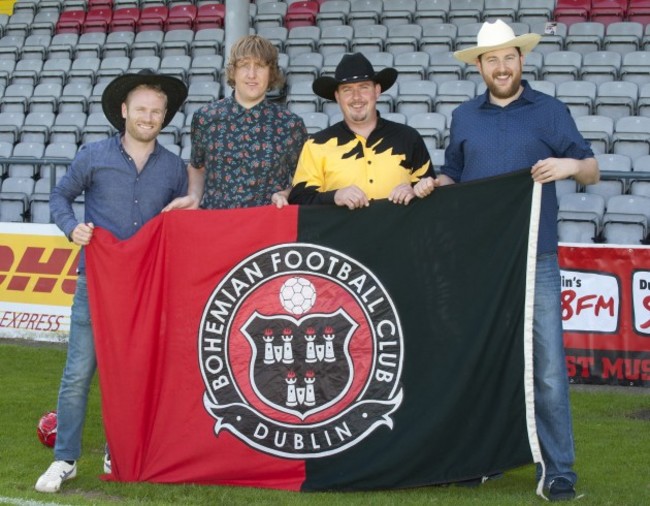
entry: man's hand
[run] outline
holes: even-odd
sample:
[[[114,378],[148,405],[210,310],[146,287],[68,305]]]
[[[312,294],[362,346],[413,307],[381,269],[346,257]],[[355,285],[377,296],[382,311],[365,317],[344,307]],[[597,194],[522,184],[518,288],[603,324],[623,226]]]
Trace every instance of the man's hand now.
[[[369,206],[369,201],[366,195],[359,187],[353,185],[338,190],[335,192],[334,199],[336,206],[345,206],[352,210],[355,209]]]
[[[188,195],[184,197],[179,197],[175,199],[163,208],[161,212],[167,212],[176,209],[198,209],[200,202],[198,198]]]
[[[415,195],[419,198],[423,198],[431,194],[435,189],[437,187],[441,185],[439,179],[431,177],[427,177],[421,179],[413,188]]]
[[[289,204],[288,197],[290,191],[291,190],[287,189],[274,193],[271,198],[271,203],[279,209],[284,206]]]
[[[70,237],[73,243],[79,246],[85,246],[89,244],[93,234],[94,228],[94,223],[79,223],[73,230]]]
[[[388,196],[388,200],[393,203],[398,204],[408,205],[410,202],[416,195],[413,188],[410,184],[405,183],[399,185],[392,190]]]

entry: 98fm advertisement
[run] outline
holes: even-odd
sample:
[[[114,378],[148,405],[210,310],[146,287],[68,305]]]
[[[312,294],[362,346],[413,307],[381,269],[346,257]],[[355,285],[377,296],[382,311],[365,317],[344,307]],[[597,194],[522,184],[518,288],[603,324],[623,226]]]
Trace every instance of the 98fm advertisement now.
[[[562,312],[567,365],[569,376],[574,383],[588,383],[639,386],[650,386],[650,247],[605,247],[595,246],[561,246],[559,251],[562,277]]]

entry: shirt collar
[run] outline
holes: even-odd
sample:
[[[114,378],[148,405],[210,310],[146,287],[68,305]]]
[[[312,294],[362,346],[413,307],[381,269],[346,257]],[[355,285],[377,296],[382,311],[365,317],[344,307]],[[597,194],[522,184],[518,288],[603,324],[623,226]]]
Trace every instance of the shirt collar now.
[[[245,114],[250,114],[259,115],[261,111],[265,109],[267,105],[267,99],[265,98],[253,107],[249,109],[246,108],[241,105],[235,100],[234,95],[229,96],[225,100],[229,102],[229,110],[234,114],[238,116]]]

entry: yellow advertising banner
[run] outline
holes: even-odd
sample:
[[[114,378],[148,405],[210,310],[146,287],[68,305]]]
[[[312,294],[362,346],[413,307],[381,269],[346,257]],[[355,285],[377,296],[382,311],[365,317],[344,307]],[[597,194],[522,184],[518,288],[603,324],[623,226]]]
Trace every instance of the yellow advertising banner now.
[[[0,337],[26,337],[48,340],[59,340],[69,330],[69,312],[76,285],[76,272],[80,248],[68,241],[54,225],[45,225],[2,223],[0,227]]]

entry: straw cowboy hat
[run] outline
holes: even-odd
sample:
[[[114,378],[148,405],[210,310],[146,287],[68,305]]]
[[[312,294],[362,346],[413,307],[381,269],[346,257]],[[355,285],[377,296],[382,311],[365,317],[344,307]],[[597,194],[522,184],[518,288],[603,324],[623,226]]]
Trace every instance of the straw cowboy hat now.
[[[518,47],[523,55],[527,54],[537,45],[541,38],[541,34],[531,33],[516,36],[512,28],[500,19],[492,23],[488,22],[484,23],[477,35],[477,46],[461,50],[454,52],[454,57],[468,64],[473,64],[479,56],[485,53],[501,49],[513,47]]]
[[[386,68],[376,73],[375,72],[369,60],[361,53],[345,54],[336,68],[334,77],[326,76],[319,77],[313,82],[312,89],[319,96],[328,100],[335,100],[334,94],[340,84],[367,81],[372,81],[380,85],[382,92],[390,88],[395,82],[397,78],[397,71],[393,68]]]
[[[102,95],[102,106],[104,114],[111,124],[120,132],[125,130],[125,120],[122,116],[121,109],[122,104],[131,90],[140,85],[146,84],[151,85],[159,85],[167,97],[167,109],[162,128],[168,125],[187,97],[188,89],[182,81],[169,75],[159,74],[150,69],[142,69],[138,73],[124,74],[111,81],[106,87]]]

